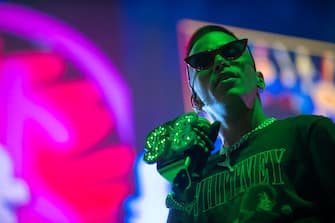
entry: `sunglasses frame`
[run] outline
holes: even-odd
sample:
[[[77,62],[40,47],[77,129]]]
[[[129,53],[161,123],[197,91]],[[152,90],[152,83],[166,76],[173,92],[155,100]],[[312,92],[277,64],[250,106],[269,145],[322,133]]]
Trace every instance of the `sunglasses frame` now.
[[[229,61],[234,60],[242,56],[244,52],[247,47],[248,39],[244,38],[245,39],[238,39],[228,43],[216,49],[210,51],[200,52],[187,57],[184,59],[185,63],[189,65],[191,67],[199,71],[208,69],[209,68],[214,64],[214,62],[216,55],[220,54],[222,57]],[[201,67],[194,66],[189,62],[193,59],[192,58],[200,56],[198,55],[203,55],[206,54],[211,57],[211,62],[207,65],[209,66]],[[239,42],[243,43],[243,48],[240,53],[233,57],[229,57],[225,56],[224,51],[226,49],[230,46],[237,43],[241,43]]]

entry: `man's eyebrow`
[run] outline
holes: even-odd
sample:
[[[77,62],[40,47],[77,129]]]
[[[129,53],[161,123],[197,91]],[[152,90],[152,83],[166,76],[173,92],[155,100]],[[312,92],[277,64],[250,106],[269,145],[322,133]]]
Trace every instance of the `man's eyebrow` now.
[[[189,56],[204,52],[209,52],[217,49],[223,46],[224,45],[226,44],[222,44],[222,45],[214,47],[212,47],[208,49],[199,51],[191,54],[190,52]]]

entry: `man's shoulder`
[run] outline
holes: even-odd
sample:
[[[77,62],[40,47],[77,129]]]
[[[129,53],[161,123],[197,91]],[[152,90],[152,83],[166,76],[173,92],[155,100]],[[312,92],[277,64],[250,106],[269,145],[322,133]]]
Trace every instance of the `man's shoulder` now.
[[[294,123],[303,125],[307,125],[315,123],[320,121],[321,120],[328,120],[330,119],[326,117],[321,115],[311,115],[303,114],[305,115],[300,115],[288,117],[283,119],[278,120],[283,123]]]
[[[299,131],[307,132],[314,129],[330,128],[328,127],[334,128],[334,124],[332,120],[330,118],[320,115],[296,115],[298,116],[294,116],[278,120],[278,126],[286,126],[285,130],[286,129],[289,128],[290,130],[294,130],[294,129]]]

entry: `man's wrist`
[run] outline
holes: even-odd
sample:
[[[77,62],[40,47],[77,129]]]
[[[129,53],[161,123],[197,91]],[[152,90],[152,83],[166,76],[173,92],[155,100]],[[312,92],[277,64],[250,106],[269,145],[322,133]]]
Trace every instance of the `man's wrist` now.
[[[174,209],[189,213],[192,211],[195,205],[196,201],[194,198],[191,200],[185,199],[181,199],[181,197],[180,196],[176,196],[176,194],[172,192],[171,192],[167,195],[166,202],[166,207],[172,209]]]

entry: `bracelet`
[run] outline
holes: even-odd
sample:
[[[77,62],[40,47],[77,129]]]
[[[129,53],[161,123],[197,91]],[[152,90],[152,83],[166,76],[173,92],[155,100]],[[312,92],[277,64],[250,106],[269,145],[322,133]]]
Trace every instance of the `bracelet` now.
[[[169,192],[166,198],[166,207],[169,208],[178,210],[189,213],[190,214],[196,203],[196,200],[194,200],[190,202],[179,202],[174,199],[173,196],[174,193],[173,192]]]

